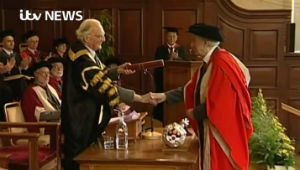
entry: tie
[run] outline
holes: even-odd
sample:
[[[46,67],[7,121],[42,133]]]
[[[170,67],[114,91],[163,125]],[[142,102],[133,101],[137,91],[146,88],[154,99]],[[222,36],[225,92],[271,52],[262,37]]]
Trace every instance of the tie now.
[[[174,49],[175,48],[171,47],[169,48],[170,52],[168,53],[172,53]]]
[[[60,110],[61,105],[60,104],[56,97],[52,94],[48,87],[48,85],[45,89],[47,97],[48,102],[57,110]]]
[[[58,84],[57,85],[58,89],[62,94],[62,80],[58,80]]]
[[[101,62],[98,56],[97,55],[96,53],[94,57],[94,58],[96,62],[97,65],[100,66],[101,66]]]

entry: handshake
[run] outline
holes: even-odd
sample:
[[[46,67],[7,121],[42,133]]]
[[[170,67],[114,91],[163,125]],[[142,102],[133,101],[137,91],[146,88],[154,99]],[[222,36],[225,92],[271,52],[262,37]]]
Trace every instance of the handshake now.
[[[160,103],[164,102],[166,100],[166,96],[165,93],[154,93],[150,92],[148,93],[143,95],[139,95],[135,94],[134,99],[135,102],[146,103],[151,104],[155,106]]]

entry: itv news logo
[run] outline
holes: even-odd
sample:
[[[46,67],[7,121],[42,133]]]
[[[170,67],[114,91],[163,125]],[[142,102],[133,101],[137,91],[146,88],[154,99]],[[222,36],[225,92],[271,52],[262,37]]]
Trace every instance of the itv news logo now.
[[[25,21],[37,21],[43,19],[46,21],[81,21],[83,18],[83,11],[65,11],[57,10],[40,12],[36,13],[32,12],[29,11],[31,10],[25,10],[21,9],[19,15],[20,20]]]

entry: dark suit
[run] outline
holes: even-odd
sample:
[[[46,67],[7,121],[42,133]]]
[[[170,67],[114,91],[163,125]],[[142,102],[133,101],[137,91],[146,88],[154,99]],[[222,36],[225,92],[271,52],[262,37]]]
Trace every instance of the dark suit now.
[[[6,73],[1,76],[8,76],[13,75],[20,74],[19,68],[18,67],[20,63],[20,58],[16,52],[12,52],[14,53],[11,55],[7,54],[2,48],[0,51],[0,62],[4,64],[5,65],[6,65],[8,61],[12,58],[15,58],[16,59],[16,63],[15,65],[9,73]]]
[[[156,49],[155,58],[156,59],[170,60],[169,59],[171,49],[166,45],[161,45],[163,46],[160,46]],[[163,68],[157,68],[155,71],[155,78],[156,92],[164,92],[163,85]],[[178,53],[178,57],[180,57],[176,60],[188,60],[187,54],[185,49],[183,46],[177,45],[176,45],[174,51]],[[159,119],[157,120],[163,121],[163,104],[158,104],[154,109],[154,118]]]
[[[0,62],[6,65],[8,61],[12,58],[15,58],[16,62],[15,66],[14,66],[10,72],[0,75],[1,79],[3,80],[5,77],[19,74],[21,73],[19,69],[20,61],[20,56],[15,52],[14,52],[10,55],[6,53],[2,48],[0,51]],[[22,95],[28,84],[26,79],[24,78],[20,78],[18,79],[7,81],[3,81],[6,85],[12,89],[13,95],[13,99],[21,99]]]

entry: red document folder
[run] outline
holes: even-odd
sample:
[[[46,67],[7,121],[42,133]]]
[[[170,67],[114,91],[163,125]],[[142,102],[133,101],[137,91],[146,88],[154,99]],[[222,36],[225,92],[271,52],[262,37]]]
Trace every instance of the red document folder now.
[[[134,70],[137,71],[142,70],[155,68],[160,67],[164,67],[164,60],[160,59],[161,60],[147,61],[149,62],[137,63],[133,64],[126,67],[126,69]]]

